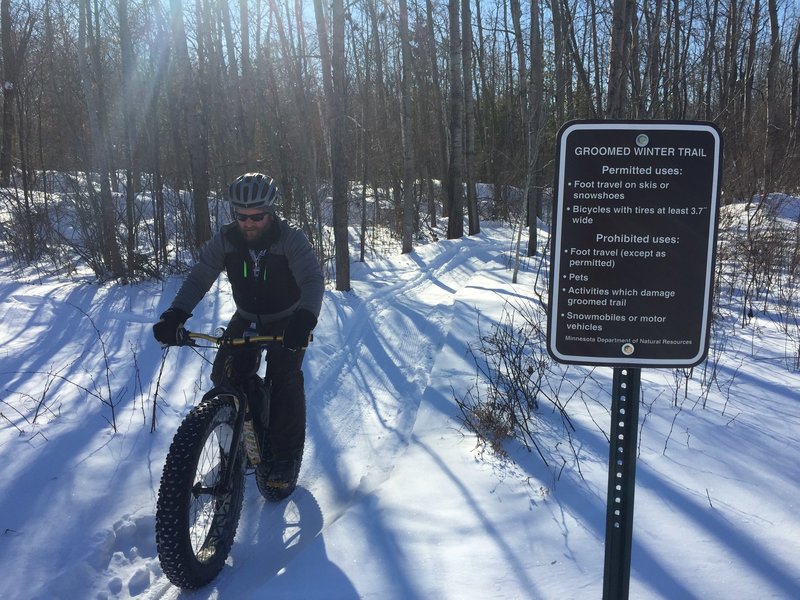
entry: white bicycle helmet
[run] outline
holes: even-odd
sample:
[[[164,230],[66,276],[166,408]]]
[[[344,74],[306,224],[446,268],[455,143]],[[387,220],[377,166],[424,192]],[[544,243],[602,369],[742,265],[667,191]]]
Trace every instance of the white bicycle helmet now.
[[[248,173],[238,177],[230,184],[228,192],[228,200],[234,208],[250,209],[255,208],[262,208],[272,213],[277,208],[278,190],[275,181],[269,176],[259,173]]]

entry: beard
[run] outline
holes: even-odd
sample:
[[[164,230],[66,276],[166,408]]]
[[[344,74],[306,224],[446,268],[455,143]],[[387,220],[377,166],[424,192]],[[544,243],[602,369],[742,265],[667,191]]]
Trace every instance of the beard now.
[[[257,230],[248,230],[242,229],[241,233],[248,248],[256,250],[266,249],[274,242],[275,234],[277,228],[274,222],[263,229]]]

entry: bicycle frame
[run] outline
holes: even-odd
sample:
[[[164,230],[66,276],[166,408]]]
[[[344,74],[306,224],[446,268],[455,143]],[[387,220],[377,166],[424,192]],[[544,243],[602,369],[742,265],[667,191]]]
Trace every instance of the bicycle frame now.
[[[237,412],[237,416],[234,428],[234,445],[231,465],[235,463],[239,449],[238,440],[243,439],[246,453],[251,465],[256,466],[261,462],[261,451],[257,437],[254,430],[252,419],[248,418],[253,412],[248,395],[238,384],[229,380],[227,373],[223,369],[223,381],[218,385],[214,387],[203,396],[202,401],[217,396],[226,396],[232,398]],[[230,348],[240,349],[249,346],[256,348],[260,351],[266,348],[267,344],[282,341],[283,336],[266,336],[262,335],[246,336],[239,338],[228,338],[224,336],[212,336],[207,334],[191,332],[184,329],[179,329],[177,336],[178,341],[182,341],[184,345],[196,346],[196,340],[208,341],[216,345],[219,349]],[[224,485],[228,486],[233,475],[231,470],[226,471]]]

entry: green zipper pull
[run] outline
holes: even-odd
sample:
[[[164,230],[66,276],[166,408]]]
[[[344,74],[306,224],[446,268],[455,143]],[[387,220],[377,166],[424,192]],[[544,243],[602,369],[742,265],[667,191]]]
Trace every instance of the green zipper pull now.
[[[245,259],[243,262],[243,275],[245,279],[248,277],[248,272],[247,263]]]

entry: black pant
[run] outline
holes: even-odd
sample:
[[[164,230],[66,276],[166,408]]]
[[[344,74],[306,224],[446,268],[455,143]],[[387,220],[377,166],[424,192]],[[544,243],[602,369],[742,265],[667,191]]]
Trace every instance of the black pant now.
[[[265,384],[270,386],[271,398],[267,436],[272,457],[276,460],[290,459],[299,456],[303,450],[305,438],[306,410],[303,374],[301,368],[304,355],[304,350],[292,351],[286,350],[280,342],[270,343],[267,349],[267,366]],[[255,372],[260,361],[260,352],[253,348],[234,349],[229,355],[223,349],[218,352],[213,365],[211,377],[213,384],[218,385],[221,380],[227,357],[230,356],[229,366],[234,377],[247,377]],[[235,313],[229,323],[225,334],[231,337],[241,337],[253,324]],[[277,322],[262,324],[257,327],[258,335],[282,335],[288,318]]]

